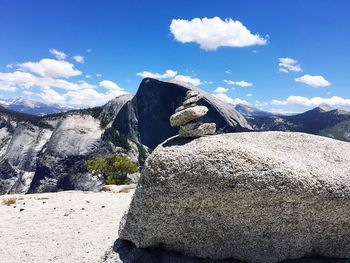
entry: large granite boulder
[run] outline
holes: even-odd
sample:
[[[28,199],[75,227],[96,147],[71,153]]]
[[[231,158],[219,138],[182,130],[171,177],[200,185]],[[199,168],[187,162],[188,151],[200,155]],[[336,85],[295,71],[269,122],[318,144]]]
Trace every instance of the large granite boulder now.
[[[340,258],[350,258],[350,144],[317,136],[298,133],[268,132],[255,133],[251,132],[215,135],[192,140],[186,139],[172,138],[157,147],[148,159],[129,209],[120,224],[119,237],[132,243],[141,248],[156,247],[179,252],[189,256],[216,259],[232,258],[246,262],[278,262],[285,260],[316,256]]]

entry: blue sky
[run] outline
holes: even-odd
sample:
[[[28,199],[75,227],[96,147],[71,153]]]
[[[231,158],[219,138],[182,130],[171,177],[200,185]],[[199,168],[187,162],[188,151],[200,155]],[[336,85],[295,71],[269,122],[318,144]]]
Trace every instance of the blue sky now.
[[[345,0],[243,1],[93,1],[86,0],[34,1],[1,0],[0,8],[0,99],[19,97],[78,106],[99,105],[124,92],[135,93],[143,76],[155,76],[163,79],[174,78],[192,83],[230,103],[244,102],[263,109],[284,112],[298,112],[314,107],[321,103],[329,103],[332,107],[350,109],[350,1]]]

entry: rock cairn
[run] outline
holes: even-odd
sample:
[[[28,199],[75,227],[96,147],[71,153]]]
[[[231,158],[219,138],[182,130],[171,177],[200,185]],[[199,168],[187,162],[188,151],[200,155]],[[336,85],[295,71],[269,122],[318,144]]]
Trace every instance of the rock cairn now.
[[[200,94],[195,90],[187,91],[185,100],[182,106],[178,107],[175,112],[170,118],[170,123],[172,127],[180,126],[179,137],[188,138],[195,138],[207,135],[211,135],[215,133],[216,129],[216,123],[201,123],[200,118],[206,115],[208,111],[208,108],[204,106],[198,106],[197,103],[201,98]]]

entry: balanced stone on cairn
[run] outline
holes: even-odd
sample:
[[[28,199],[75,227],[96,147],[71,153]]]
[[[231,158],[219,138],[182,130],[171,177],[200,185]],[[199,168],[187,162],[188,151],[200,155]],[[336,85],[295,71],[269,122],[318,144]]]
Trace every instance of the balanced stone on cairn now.
[[[198,120],[207,114],[208,108],[204,106],[198,106],[197,103],[201,98],[200,94],[195,90],[187,91],[185,100],[182,106],[178,107],[175,112],[170,118],[170,123],[172,127],[180,126],[179,137],[190,138],[194,138],[214,134],[216,130],[216,123],[202,123]]]

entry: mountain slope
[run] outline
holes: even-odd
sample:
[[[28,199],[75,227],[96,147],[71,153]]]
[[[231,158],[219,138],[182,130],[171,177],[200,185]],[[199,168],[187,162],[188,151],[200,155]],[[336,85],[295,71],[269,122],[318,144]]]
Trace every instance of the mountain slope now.
[[[234,108],[240,113],[244,116],[252,117],[256,116],[257,117],[262,117],[273,116],[273,113],[267,112],[268,111],[263,111],[253,107],[243,104],[236,104]]]
[[[131,138],[151,148],[155,148],[159,144],[166,139],[175,135],[178,133],[178,128],[169,126],[169,117],[174,113],[176,108],[180,106],[185,99],[186,93],[189,89],[196,89],[196,88],[180,82],[165,82],[149,78],[145,78],[141,83],[137,92],[134,98],[123,106],[112,125],[114,127]],[[197,104],[207,106],[209,110],[204,119],[205,122],[216,122],[218,132],[229,132],[242,131],[252,129],[244,117],[235,110],[228,104],[199,89],[198,90],[203,97]]]
[[[331,109],[322,105],[321,107],[317,107],[313,109],[300,114],[293,115],[289,116],[275,116],[277,115],[266,117],[257,116],[251,117],[247,117],[248,122],[252,125],[253,129],[263,131],[290,131],[303,132],[307,133],[324,135],[329,134],[323,130],[334,127],[338,124],[345,121],[350,121],[350,112],[345,111],[337,109]]]
[[[102,182],[99,178],[91,177],[86,170],[85,161],[96,156],[104,156],[114,153],[126,155],[134,161],[142,165],[149,153],[149,148],[154,148],[165,139],[178,133],[177,128],[171,128],[169,124],[169,117],[182,102],[186,92],[190,88],[176,84],[149,79],[145,79],[141,84],[136,96],[126,95],[115,98],[103,106],[87,109],[77,110],[40,117],[17,112],[6,109],[0,109],[0,194],[9,193],[21,193],[44,192],[75,189],[86,190],[98,190]],[[202,92],[204,96],[200,103],[209,107],[208,118],[217,123],[220,132],[239,131],[249,129],[249,125],[242,116],[228,105]]]

